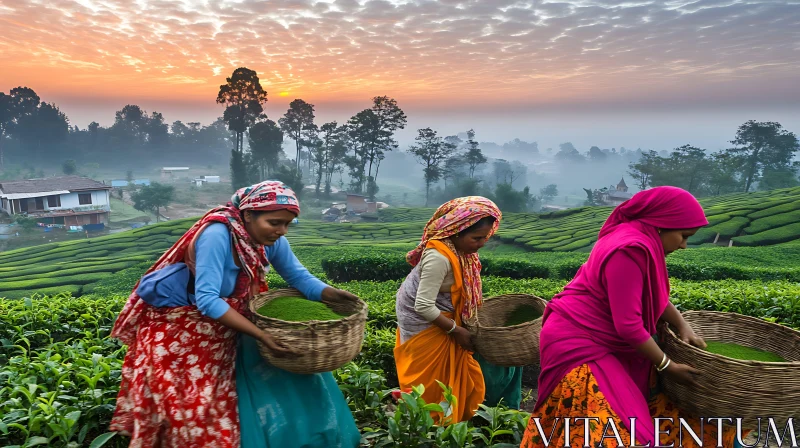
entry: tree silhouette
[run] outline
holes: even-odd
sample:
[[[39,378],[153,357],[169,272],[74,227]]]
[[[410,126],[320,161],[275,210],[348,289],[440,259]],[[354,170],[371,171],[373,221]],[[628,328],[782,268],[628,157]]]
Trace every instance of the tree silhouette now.
[[[475,139],[475,132],[471,128],[467,133],[468,137],[467,146],[467,152],[465,158],[469,166],[469,177],[473,179],[475,171],[478,166],[487,162],[487,158],[483,155],[478,143]]]
[[[296,171],[300,172],[300,159],[303,142],[304,132],[310,130],[314,125],[314,105],[308,103],[301,99],[295,99],[290,104],[290,106],[286,113],[279,121],[280,126],[282,131],[288,135],[296,144]]]
[[[424,167],[423,171],[426,184],[426,207],[428,204],[430,190],[430,186],[441,178],[442,172],[441,164],[456,151],[456,147],[451,143],[444,142],[431,128],[418,129],[418,135],[415,139],[417,143],[409,148],[408,152],[414,155]]]
[[[267,102],[267,93],[262,87],[255,71],[243,67],[235,69],[232,76],[226,79],[226,83],[220,86],[216,102],[226,106],[223,118],[230,130],[236,133],[236,140],[234,149],[243,152],[243,136],[246,131],[263,112],[263,104]]]
[[[800,145],[794,133],[784,130],[781,124],[776,122],[758,122],[750,120],[738,127],[736,138],[730,142],[737,147],[725,150],[727,154],[731,155],[735,163],[741,167],[741,173],[744,180],[744,191],[749,192],[751,187],[759,178],[765,169],[770,172],[792,171],[791,161],[796,151],[800,150]]]
[[[283,153],[282,145],[284,134],[275,122],[271,120],[266,120],[254,124],[250,129],[248,133],[248,139],[251,153],[254,161],[258,166],[260,170],[260,178],[265,179],[269,177],[277,168],[280,159],[280,155]]]

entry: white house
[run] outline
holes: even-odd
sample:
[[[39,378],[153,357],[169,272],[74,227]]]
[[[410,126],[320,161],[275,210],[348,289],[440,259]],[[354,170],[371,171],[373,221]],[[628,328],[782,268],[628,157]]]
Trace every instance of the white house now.
[[[79,176],[63,176],[50,178],[0,182],[0,210],[9,215],[25,215],[45,224],[58,224],[68,226],[80,226],[92,224],[108,224],[110,209],[109,191],[113,188],[103,183]]]

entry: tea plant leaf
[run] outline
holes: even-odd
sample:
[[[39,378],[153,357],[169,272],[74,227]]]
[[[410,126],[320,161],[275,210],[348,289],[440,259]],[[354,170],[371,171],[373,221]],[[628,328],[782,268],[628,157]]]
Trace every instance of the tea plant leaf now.
[[[35,436],[37,437],[32,437],[26,442],[24,446],[27,448],[28,447],[40,445],[44,445],[49,443],[49,440],[47,438],[39,436]]]
[[[103,446],[117,434],[116,432],[108,432],[97,437],[90,443],[90,448],[99,448]]]

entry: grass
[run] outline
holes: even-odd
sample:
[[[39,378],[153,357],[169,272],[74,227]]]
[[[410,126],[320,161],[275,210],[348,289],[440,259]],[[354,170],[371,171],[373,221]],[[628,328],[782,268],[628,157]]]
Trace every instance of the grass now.
[[[135,209],[134,207],[117,198],[112,197],[110,203],[111,210],[110,219],[112,224],[136,221],[145,221],[156,222],[156,218],[154,214],[150,213],[145,213]]]

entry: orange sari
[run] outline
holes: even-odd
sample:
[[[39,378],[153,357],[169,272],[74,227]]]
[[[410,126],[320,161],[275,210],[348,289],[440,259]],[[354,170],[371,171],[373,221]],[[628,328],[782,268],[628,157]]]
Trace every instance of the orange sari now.
[[[469,420],[484,400],[485,386],[480,366],[469,351],[465,350],[439,327],[432,325],[401,344],[399,328],[397,334],[394,354],[401,391],[422,384],[426,388],[422,397],[429,403],[440,403],[443,399],[442,390],[436,382],[437,380],[452,388],[452,393],[457,399],[450,416],[434,416],[439,422],[454,423]],[[463,279],[459,259],[445,244],[438,240],[430,240],[425,247],[435,249],[447,257],[452,267],[455,282],[451,288],[451,297],[455,313],[442,313],[453,320],[460,326],[462,322],[463,294]]]

